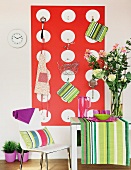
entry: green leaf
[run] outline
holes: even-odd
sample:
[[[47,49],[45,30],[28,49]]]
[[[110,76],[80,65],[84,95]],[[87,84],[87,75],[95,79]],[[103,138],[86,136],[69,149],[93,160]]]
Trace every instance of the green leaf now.
[[[126,89],[127,85],[126,83],[123,88]]]
[[[125,75],[127,79],[127,80],[131,80],[131,73],[129,72],[128,71],[126,75]]]
[[[6,153],[13,153],[16,149],[17,145],[16,142],[12,141],[6,141],[3,147],[3,151]]]

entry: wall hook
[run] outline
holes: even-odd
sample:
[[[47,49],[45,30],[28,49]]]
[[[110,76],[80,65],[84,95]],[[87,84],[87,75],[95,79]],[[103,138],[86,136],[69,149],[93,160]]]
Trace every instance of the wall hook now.
[[[43,15],[40,19],[40,20],[42,24],[41,37],[43,43],[45,42],[44,33],[43,35],[44,25],[45,21],[46,23],[46,19]]]
[[[46,22],[46,19],[43,15],[40,19],[40,20],[42,23]]]
[[[91,21],[94,21],[94,17],[93,15]]]
[[[63,47],[67,50],[69,50],[71,44],[72,44],[76,43],[74,41],[70,43],[65,43],[68,44]]]

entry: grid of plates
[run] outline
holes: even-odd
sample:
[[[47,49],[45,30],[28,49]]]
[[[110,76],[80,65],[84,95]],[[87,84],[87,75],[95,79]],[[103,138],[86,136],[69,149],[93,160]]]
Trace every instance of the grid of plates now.
[[[46,96],[42,102],[45,103],[48,101],[49,105],[49,111],[47,116],[46,113],[46,107],[42,112],[42,124],[47,125],[69,125],[70,117],[77,116],[77,98],[70,104],[66,103],[60,99],[58,95],[56,94],[58,89],[67,81],[67,78],[69,78],[69,82],[72,82],[80,91],[80,96],[87,96],[91,98],[92,106],[88,112],[92,116],[92,110],[98,107],[103,109],[104,105],[104,87],[103,82],[98,82],[98,87],[94,91],[94,97],[92,97],[92,89],[88,85],[88,84],[92,77],[92,71],[84,59],[84,53],[86,48],[90,48],[99,61],[99,56],[97,51],[104,47],[104,42],[99,43],[85,36],[85,32],[87,28],[93,17],[95,21],[102,20],[100,21],[104,22],[104,7],[83,7],[79,6],[75,7],[56,7],[52,7],[46,6],[36,7],[34,6],[31,8],[32,12],[32,46],[32,106],[34,107],[41,108],[41,95],[35,95],[33,89],[35,80],[35,76],[37,65],[41,51],[41,48],[43,48],[42,53],[45,53],[47,66],[50,72],[50,82],[51,92],[48,98]],[[58,60],[67,63],[77,60],[79,63],[80,67],[77,74],[73,74],[69,76],[59,72],[57,65]],[[44,29],[43,33],[45,40],[44,46],[42,43],[41,36],[41,25],[40,18],[44,16],[46,18],[46,22],[44,24]],[[65,49],[64,46],[75,41],[75,44],[71,44],[69,49]],[[82,19],[82,21],[78,20]]]

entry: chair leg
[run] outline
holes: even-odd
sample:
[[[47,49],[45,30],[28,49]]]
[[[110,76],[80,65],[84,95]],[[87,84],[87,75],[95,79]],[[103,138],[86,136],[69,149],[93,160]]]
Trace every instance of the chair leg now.
[[[24,150],[23,149],[21,153],[20,166],[20,170],[22,170],[23,158],[24,154]]]
[[[45,154],[45,158],[46,166],[46,170],[48,170],[48,156],[46,152]]]
[[[42,170],[43,164],[43,155],[44,153],[42,151],[41,156],[40,162],[41,170]]]
[[[68,169],[71,170],[71,161],[70,152],[70,148],[67,148],[68,156]]]

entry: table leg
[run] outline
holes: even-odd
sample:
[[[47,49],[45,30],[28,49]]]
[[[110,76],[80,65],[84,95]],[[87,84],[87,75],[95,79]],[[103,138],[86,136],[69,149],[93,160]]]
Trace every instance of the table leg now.
[[[71,132],[70,135],[71,133],[71,164],[72,170],[77,170],[77,125],[71,125],[71,130],[70,128]]]

